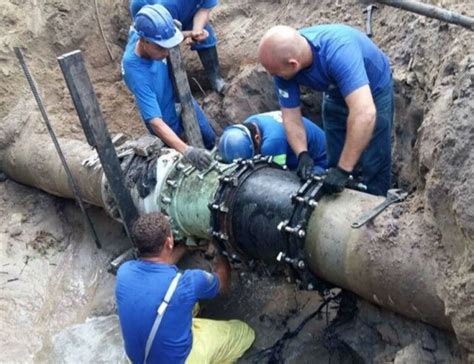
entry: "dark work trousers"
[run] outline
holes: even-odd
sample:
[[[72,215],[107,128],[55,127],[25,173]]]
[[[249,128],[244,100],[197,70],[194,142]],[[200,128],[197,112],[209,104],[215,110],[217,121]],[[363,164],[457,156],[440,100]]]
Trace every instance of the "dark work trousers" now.
[[[394,107],[393,84],[391,79],[389,84],[373,96],[376,109],[376,124],[369,144],[361,156],[358,163],[354,169],[353,174],[354,178],[361,180],[368,188],[367,192],[374,195],[386,195],[391,183],[391,131],[393,119]],[[333,167],[337,166],[346,139],[347,119],[349,112],[346,104],[343,98],[336,98],[324,93],[322,105],[322,116],[326,137],[328,160],[329,167]]]

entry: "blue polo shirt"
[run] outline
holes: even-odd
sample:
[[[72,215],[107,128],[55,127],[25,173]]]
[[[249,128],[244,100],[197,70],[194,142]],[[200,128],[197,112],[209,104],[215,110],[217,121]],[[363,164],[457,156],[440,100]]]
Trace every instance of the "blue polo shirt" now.
[[[157,313],[157,310],[178,270],[176,266],[149,262],[137,260],[127,262],[120,266],[116,279],[116,299],[119,318],[127,355],[133,363],[143,363],[146,343]],[[148,363],[163,363],[167,364],[184,363],[191,350],[192,344],[192,335],[191,328],[193,307],[198,300],[214,298],[218,293],[219,285],[217,276],[202,270],[185,270],[171,299],[156,335],[148,359]]]
[[[173,18],[179,20],[184,26],[192,22],[194,16],[197,11],[202,8],[207,9],[213,8],[218,4],[218,0],[132,0],[130,3],[130,12],[133,19],[137,12],[144,6],[158,4],[162,5],[169,11]]]
[[[275,162],[282,165],[286,164],[290,170],[296,169],[298,163],[298,159],[288,142],[287,136],[282,121],[282,116],[281,111],[274,111],[265,113],[253,115],[247,118],[243,123],[248,123],[252,122],[258,126],[260,132],[261,140],[260,151],[262,155],[266,155],[274,156]],[[308,152],[312,158],[315,164],[314,173],[320,174],[324,172],[327,167],[326,144],[324,131],[309,119],[303,117],[303,122],[306,133],[308,146]]]
[[[182,134],[182,129],[180,121],[175,108],[175,95],[171,78],[167,66],[166,60],[157,61],[143,58],[138,56],[135,52],[135,47],[139,38],[135,31],[130,31],[129,38],[122,61],[122,75],[127,86],[135,97],[141,116],[150,132],[153,133],[149,123],[153,118],[161,118],[178,135]]]
[[[355,90],[365,85],[369,85],[372,93],[375,94],[390,82],[390,65],[387,57],[365,34],[352,27],[339,24],[320,25],[302,29],[298,32],[310,43],[313,56],[313,62],[311,66],[298,72],[292,79],[286,80],[278,76],[274,77],[277,93],[281,107],[288,108],[294,108],[300,106],[300,95],[299,84],[304,85],[317,91],[329,93],[333,97],[340,98],[345,97]]]

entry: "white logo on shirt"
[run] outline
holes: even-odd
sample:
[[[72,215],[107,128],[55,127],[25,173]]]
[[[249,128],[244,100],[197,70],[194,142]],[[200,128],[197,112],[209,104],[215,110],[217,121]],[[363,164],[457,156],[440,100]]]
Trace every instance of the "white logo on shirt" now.
[[[214,279],[214,275],[208,272],[204,271],[204,274],[206,278],[207,279],[209,284],[211,284],[212,283]]]
[[[280,111],[273,111],[271,112],[263,113],[262,115],[271,117],[276,121],[280,123],[284,122],[283,121],[282,116],[282,112]]]
[[[279,89],[278,88],[279,95],[284,98],[289,98],[289,94],[287,90]]]

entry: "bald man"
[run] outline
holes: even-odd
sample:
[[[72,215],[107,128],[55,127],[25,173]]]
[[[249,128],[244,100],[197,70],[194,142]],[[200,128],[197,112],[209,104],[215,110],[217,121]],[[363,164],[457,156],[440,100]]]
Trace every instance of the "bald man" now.
[[[322,116],[326,136],[329,170],[324,181],[324,188],[327,193],[337,193],[343,190],[352,175],[367,185],[369,193],[376,195],[385,195],[390,186],[391,170],[391,128],[393,116],[393,89],[391,71],[388,58],[365,34],[349,26],[333,24],[335,25],[320,25],[302,29],[298,31],[288,26],[277,26],[270,29],[261,40],[258,51],[259,61],[274,78],[288,140],[298,159],[297,173],[303,179],[310,178],[314,163],[308,152],[306,133],[303,125],[300,104],[300,84],[323,93]]]

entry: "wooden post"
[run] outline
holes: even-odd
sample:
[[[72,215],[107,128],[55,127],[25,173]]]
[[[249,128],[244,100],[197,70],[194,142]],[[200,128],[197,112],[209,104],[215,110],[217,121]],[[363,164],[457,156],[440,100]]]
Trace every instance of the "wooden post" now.
[[[101,112],[93,87],[89,78],[81,52],[79,50],[60,56],[58,60],[88,142],[92,146],[96,148],[104,172],[111,190],[113,196],[117,204],[119,213],[127,234],[132,242],[131,231],[132,226],[138,215],[137,209],[133,203],[130,193],[125,184],[121,166]]]
[[[188,143],[193,146],[203,148],[204,145],[196,114],[192,102],[192,96],[180,49],[179,45],[169,50],[170,52],[168,59],[170,72],[171,72],[177,96],[182,108],[181,118]]]

